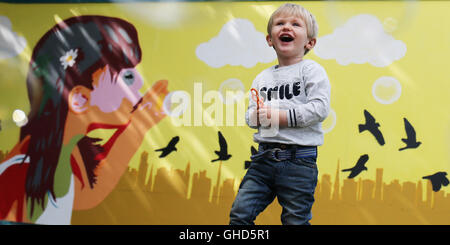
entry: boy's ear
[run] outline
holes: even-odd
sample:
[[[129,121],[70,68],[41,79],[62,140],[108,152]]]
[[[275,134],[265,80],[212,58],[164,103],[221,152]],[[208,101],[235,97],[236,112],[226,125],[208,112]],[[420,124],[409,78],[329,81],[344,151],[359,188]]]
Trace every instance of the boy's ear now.
[[[81,113],[88,109],[90,102],[90,94],[91,90],[83,86],[79,85],[73,88],[70,92],[68,98],[69,110],[77,114]]]
[[[267,44],[268,42],[269,47],[272,47],[273,45],[270,35],[267,35],[266,38]]]
[[[311,50],[316,44],[317,40],[316,38],[313,38],[309,39],[309,40],[305,47],[306,49]]]

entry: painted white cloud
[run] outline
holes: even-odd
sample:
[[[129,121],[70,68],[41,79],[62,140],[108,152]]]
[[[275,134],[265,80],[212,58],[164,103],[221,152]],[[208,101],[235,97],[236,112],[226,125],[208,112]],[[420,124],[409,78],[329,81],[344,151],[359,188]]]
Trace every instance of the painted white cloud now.
[[[314,50],[315,54],[324,59],[335,59],[340,65],[347,65],[353,63],[359,64],[368,63],[377,67],[384,67],[389,65],[393,62],[402,58],[406,53],[406,44],[400,40],[397,40],[385,32],[383,25],[376,16],[365,14],[360,14],[349,19],[343,26],[336,28],[332,34],[320,37]]]
[[[3,59],[11,58],[16,56],[22,52],[26,46],[26,42],[25,38],[17,35],[12,29],[11,22],[8,18],[4,16],[0,16],[0,60]]]
[[[196,53],[197,57],[211,67],[218,68],[228,65],[235,66],[243,66],[249,69],[259,63],[270,63],[276,59],[276,54],[274,50],[268,46],[264,34],[256,30],[252,22],[248,20],[236,18],[231,20],[224,25],[217,36],[214,37],[208,41],[197,46]]]

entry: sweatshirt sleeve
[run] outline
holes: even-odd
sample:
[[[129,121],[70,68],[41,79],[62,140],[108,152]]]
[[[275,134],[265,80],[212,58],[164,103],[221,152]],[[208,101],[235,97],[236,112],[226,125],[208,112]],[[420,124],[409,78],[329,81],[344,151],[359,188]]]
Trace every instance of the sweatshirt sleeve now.
[[[305,82],[306,103],[297,105],[293,108],[289,109],[287,113],[288,127],[306,127],[316,123],[324,121],[328,115],[330,102],[330,85],[328,77],[324,68],[317,63],[311,63],[304,66],[302,74]]]
[[[258,90],[259,92],[259,88],[257,86],[258,83],[257,82],[259,76],[257,76],[253,82],[248,94],[249,98],[249,104],[245,115],[245,119],[247,124],[250,128],[257,129],[257,118],[250,118],[250,117],[256,109],[256,102],[252,99],[251,88],[254,88]]]

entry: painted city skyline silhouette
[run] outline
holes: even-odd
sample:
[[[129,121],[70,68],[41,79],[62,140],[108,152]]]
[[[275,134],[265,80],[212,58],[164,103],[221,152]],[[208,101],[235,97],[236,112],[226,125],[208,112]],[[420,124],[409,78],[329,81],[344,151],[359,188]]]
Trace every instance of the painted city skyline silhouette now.
[[[190,225],[203,224],[229,224],[229,212],[237,192],[235,188],[236,178],[221,179],[221,167],[218,168],[218,177],[215,185],[205,170],[199,172],[191,173],[191,163],[188,162],[184,170],[162,167],[155,169],[153,164],[148,164],[148,153],[144,151],[141,155],[139,170],[129,168],[110,195],[99,205],[93,209],[81,211],[73,211],[72,224],[186,224]],[[450,194],[446,193],[444,188],[437,192],[433,192],[430,180],[407,181],[402,183],[398,180],[394,180],[389,183],[383,183],[383,169],[377,167],[375,180],[358,178],[350,179],[343,177],[338,160],[335,178],[328,174],[320,175],[315,195],[316,200],[313,206],[313,217],[310,224],[434,224],[449,224],[450,216]],[[280,218],[281,208],[276,200],[256,218],[255,224],[281,224]],[[0,159],[4,158],[7,154],[0,151]]]
[[[153,165],[148,163],[148,152],[143,152],[138,170],[130,169],[124,174],[117,187],[100,205],[93,209],[84,211],[73,211],[72,224],[187,224],[191,225],[200,224],[229,224],[229,212],[237,192],[234,178],[220,180],[221,168],[218,168],[218,178],[214,185],[212,179],[207,177],[206,170],[198,172],[191,173],[191,163],[188,162],[184,170],[162,167],[155,169]],[[389,183],[383,183],[383,168],[376,169],[376,180],[358,178],[352,179],[342,177],[339,160],[333,181],[331,175],[325,174],[321,175],[317,186],[315,196],[316,200],[313,209],[311,224],[449,224],[450,216],[450,194],[446,194],[444,189],[434,193],[430,181],[419,180],[415,183],[408,181],[402,183],[398,180],[394,180]],[[275,201],[257,217],[255,224],[280,224],[281,206]],[[150,168],[150,173],[147,178],[147,173]]]

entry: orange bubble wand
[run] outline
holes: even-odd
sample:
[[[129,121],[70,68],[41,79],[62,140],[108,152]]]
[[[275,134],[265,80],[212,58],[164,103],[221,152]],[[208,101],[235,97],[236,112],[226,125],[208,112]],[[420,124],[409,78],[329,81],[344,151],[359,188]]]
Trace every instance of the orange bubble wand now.
[[[259,110],[259,108],[264,106],[264,99],[260,97],[258,91],[254,88],[251,89],[252,99],[256,102],[257,106],[257,110]]]
[[[252,99],[256,102],[257,108],[257,125],[259,125],[259,108],[264,106],[264,102],[263,104],[264,99],[260,97],[258,92],[255,88],[251,88]]]

